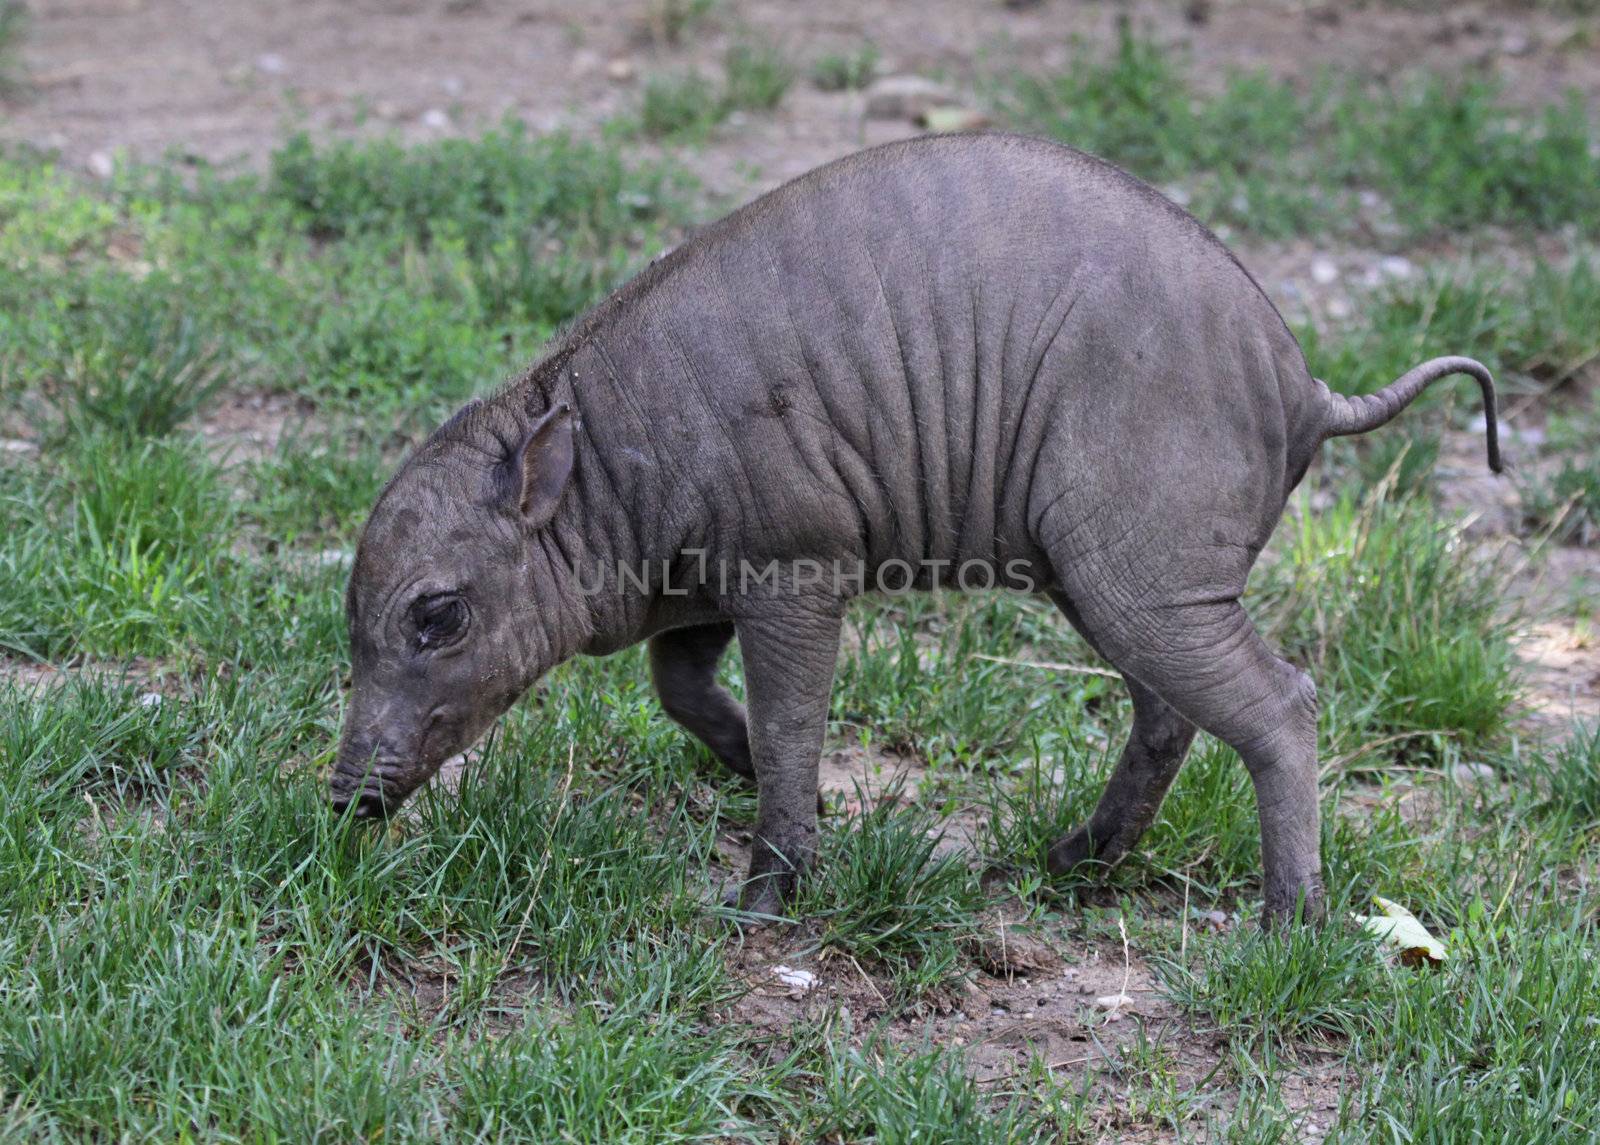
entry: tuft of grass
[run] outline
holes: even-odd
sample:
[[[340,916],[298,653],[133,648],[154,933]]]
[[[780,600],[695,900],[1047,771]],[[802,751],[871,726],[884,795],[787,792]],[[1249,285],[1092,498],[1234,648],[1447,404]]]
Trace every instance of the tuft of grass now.
[[[891,798],[825,838],[821,861],[828,873],[826,880],[814,880],[801,902],[801,914],[820,923],[820,947],[891,970],[903,992],[911,997],[947,983],[963,970],[961,946],[973,937],[985,896],[962,854],[939,852],[939,823],[922,808],[894,809]]]
[[[655,43],[674,47],[684,42],[686,35],[707,23],[717,7],[717,0],[649,0],[644,17],[645,28]]]
[[[1558,746],[1534,755],[1522,771],[1521,780],[1531,785],[1538,797],[1541,812],[1565,816],[1579,834],[1600,828],[1600,723],[1589,727],[1575,726],[1570,737]]]
[[[814,60],[810,72],[811,81],[819,90],[830,92],[857,90],[867,87],[875,77],[880,58],[878,48],[870,42],[864,42],[852,50],[824,54]]]
[[[22,88],[21,66],[19,44],[26,29],[27,11],[21,0],[0,0],[0,97],[10,96]]]
[[[630,1142],[645,1145],[661,1142],[701,1142],[759,1133],[760,1115],[787,1104],[783,1095],[748,1078],[745,1064],[724,1035],[706,1034],[674,1021],[653,1022],[625,1009],[603,1019],[586,1010],[572,1020],[558,1015],[532,1023],[508,1036],[484,1041],[459,1069],[456,1106],[451,1115],[451,1135],[474,1140],[578,1141]]]
[[[935,1138],[957,1145],[995,1145],[1054,1139],[1072,1129],[1083,1130],[1089,1121],[1085,1096],[1058,1092],[1041,1066],[1034,1080],[1051,1096],[1037,1106],[1003,1093],[985,1093],[967,1072],[961,1054],[926,1044],[901,1048],[880,1027],[856,1042],[847,1026],[837,1031],[819,1030],[802,1041],[782,1068],[794,1084],[803,1084],[807,1097],[805,1104],[806,1140],[869,1141],[903,1145]]]
[[[1592,153],[1597,133],[1592,116],[1576,92],[1565,101],[1528,115],[1503,103],[1494,84],[1482,81],[1456,82],[1433,78],[1373,92],[1356,84],[1348,86],[1332,110],[1325,153],[1330,173],[1351,185],[1372,187],[1385,196],[1398,221],[1409,233],[1422,235],[1488,224],[1551,230],[1570,224],[1594,235],[1594,213],[1600,206],[1600,157]]]
[[[785,53],[775,45],[753,41],[737,41],[729,47],[724,58],[725,89],[723,99],[729,110],[771,111],[780,103],[795,79],[795,69]]]
[[[131,290],[96,291],[88,300],[67,360],[61,363],[60,389],[54,399],[62,425],[81,434],[106,430],[131,441],[166,436],[203,409],[230,379],[229,364],[213,333],[202,330],[193,318],[174,307],[159,283],[146,282]]]
[[[740,40],[730,46],[725,56],[723,81],[720,87],[698,71],[649,77],[644,84],[638,115],[638,130],[652,138],[690,140],[701,138],[735,111],[770,111],[779,104],[794,80],[794,68],[784,53],[775,46]]]
[[[730,108],[712,82],[696,70],[676,75],[660,75],[647,78],[643,88],[639,112],[640,131],[653,138],[683,138],[700,136],[725,119]]]
[[[1306,1038],[1347,1040],[1373,1034],[1381,1027],[1380,1007],[1388,986],[1374,938],[1336,920],[1325,927],[1292,926],[1269,932],[1254,926],[1240,926],[1225,934],[1197,939],[1189,964],[1159,960],[1155,967],[1168,997],[1188,1011],[1205,1014],[1217,1033],[1245,1046],[1264,1046],[1276,1049]]]
[[[0,483],[0,516],[8,533],[0,548],[0,566],[14,588],[0,605],[0,646],[31,658],[51,659],[74,654],[126,655],[163,653],[186,641],[211,592],[228,583],[232,564],[224,544],[234,515],[216,472],[188,442],[157,442],[129,445],[114,437],[79,437],[61,446],[60,467],[42,488],[10,473],[10,482]]]
[[[1438,751],[1436,737],[1448,737],[1469,745],[1489,741],[1506,726],[1517,692],[1510,622],[1502,614],[1501,578],[1493,562],[1476,561],[1461,540],[1460,526],[1438,521],[1417,499],[1393,500],[1386,481],[1361,500],[1346,491],[1334,506],[1319,515],[1301,514],[1285,526],[1290,531],[1280,557],[1263,578],[1271,635],[1319,681],[1324,730],[1336,747],[1347,748],[1391,736],[1423,752]]]
[[[1492,1138],[1523,1141],[1575,1141],[1591,1139],[1597,1129],[1592,1095],[1600,1084],[1600,1065],[1589,1050],[1600,1015],[1600,965],[1593,955],[1593,923],[1579,903],[1543,909],[1518,928],[1494,922],[1481,908],[1453,937],[1457,955],[1441,972],[1417,977],[1392,994],[1382,1027],[1361,1035],[1356,1051],[1373,1064],[1364,1071],[1351,1130],[1403,1128],[1409,1140],[1456,1141]]]
[[[1531,531],[1549,531],[1557,543],[1591,546],[1600,543],[1600,459],[1600,424],[1591,419],[1552,417],[1547,424],[1548,438],[1547,451],[1561,460],[1550,473],[1529,472],[1520,479],[1524,524]]]
[[[1048,849],[1062,836],[1088,820],[1114,760],[1078,741],[1064,740],[1058,744],[1059,761],[1049,766],[1038,752],[1018,771],[991,775],[987,784],[988,817],[982,834],[981,852],[993,861],[1032,875],[1047,870]],[[1083,877],[1099,879],[1103,873],[1085,871]]]
[[[1524,275],[1472,264],[1432,269],[1413,281],[1397,283],[1369,297],[1358,319],[1330,334],[1308,325],[1298,331],[1312,372],[1341,393],[1369,393],[1385,385],[1420,360],[1466,347],[1513,387],[1556,389],[1583,375],[1600,356],[1600,334],[1591,317],[1600,310],[1600,270],[1590,252],[1580,251],[1564,268],[1540,260]],[[1432,393],[1423,400],[1439,401]]]
[[[1577,96],[1530,114],[1508,105],[1491,82],[1435,79],[1380,88],[1355,77],[1323,76],[1307,93],[1260,75],[1231,75],[1220,92],[1203,94],[1172,53],[1122,19],[1110,54],[1081,47],[1065,71],[1050,75],[1024,75],[999,86],[998,110],[1014,124],[1104,156],[1155,183],[1178,183],[1199,217],[1269,237],[1351,229],[1361,224],[1355,191],[1373,191],[1386,208],[1375,222],[1416,238],[1485,223],[1549,230],[1569,225],[1593,236],[1600,213],[1600,155],[1594,118]]]

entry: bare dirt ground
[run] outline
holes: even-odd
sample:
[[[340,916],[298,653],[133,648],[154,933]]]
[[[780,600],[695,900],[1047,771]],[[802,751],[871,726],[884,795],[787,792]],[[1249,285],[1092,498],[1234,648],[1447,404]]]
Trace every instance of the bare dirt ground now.
[[[712,73],[735,35],[778,42],[801,64],[870,39],[883,54],[879,73],[936,76],[967,97],[986,73],[1064,63],[1078,38],[1104,43],[1119,11],[1186,47],[1203,79],[1237,66],[1295,79],[1314,64],[1378,74],[1419,68],[1493,75],[1514,99],[1543,103],[1572,88],[1600,100],[1600,26],[1572,19],[1483,4],[1439,5],[1440,11],[1303,2],[1113,3],[1046,0],[1013,8],[992,0],[929,0],[925,2],[728,0],[676,45],[652,37],[647,0],[305,0],[268,4],[226,0],[33,0],[23,55],[29,79],[25,93],[0,106],[0,139],[57,150],[68,165],[105,178],[119,153],[149,159],[168,152],[254,167],[291,127],[322,133],[393,133],[412,141],[477,130],[511,114],[540,129],[569,126],[585,132],[635,106],[643,76],[697,67]],[[1171,1049],[1179,1076],[1191,1084],[1218,1067],[1221,1051],[1161,1000],[1151,968],[1114,940],[1053,949],[1025,929],[997,917],[980,978],[964,993],[896,1025],[897,1038],[972,1046],[978,1078],[999,1091],[1036,1050],[1067,1079],[1101,1071],[1107,1134],[1117,1136],[1119,1062],[1139,1032]],[[740,200],[838,155],[918,131],[909,120],[867,118],[860,93],[822,93],[802,78],[771,116],[737,116],[686,157],[714,200]],[[1519,581],[1531,620],[1519,647],[1527,668],[1530,731],[1561,736],[1574,716],[1600,717],[1600,570],[1593,550],[1560,550]],[[845,960],[819,961],[805,927],[751,936],[730,966],[752,988],[728,1016],[779,1037],[796,1022],[846,1007],[861,1029],[889,1009],[886,985]],[[1322,252],[1299,242],[1247,247],[1240,253],[1286,310],[1321,315],[1349,293],[1382,280],[1381,252],[1345,249]],[[825,786],[836,808],[883,797],[916,799],[918,775],[897,761],[842,749],[824,762]],[[241,459],[268,453],[293,411],[248,395],[219,405],[203,430],[216,449]],[[1305,1114],[1301,1139],[1318,1140],[1346,1079],[1309,1067],[1290,1097]],[[1491,532],[1517,514],[1510,486],[1462,476],[1449,503],[1485,510]],[[55,671],[9,664],[0,673],[48,686]],[[1327,252],[1341,271],[1332,283],[1312,279],[1310,262]],[[959,814],[947,833],[953,845],[970,845],[975,824]],[[776,977],[780,965],[817,975],[813,985],[796,989]],[[724,860],[737,864],[743,839],[723,839]],[[1109,1011],[1095,1000],[1117,993],[1133,1000]],[[1171,927],[1196,925],[1174,904]],[[1460,445],[1479,464],[1477,437]]]

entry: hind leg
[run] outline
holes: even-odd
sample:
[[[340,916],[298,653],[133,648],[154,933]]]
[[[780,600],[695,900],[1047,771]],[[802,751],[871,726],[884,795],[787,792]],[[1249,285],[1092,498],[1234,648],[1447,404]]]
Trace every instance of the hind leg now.
[[[678,628],[657,634],[649,640],[649,661],[654,684],[666,714],[705,744],[724,765],[739,776],[753,781],[755,777],[744,707],[716,681],[717,664],[736,631],[731,621]]]
[[[1153,692],[1130,675],[1123,678],[1133,702],[1134,722],[1126,745],[1090,820],[1053,844],[1047,857],[1051,873],[1062,874],[1089,860],[1112,866],[1121,860],[1151,826],[1196,734],[1196,727]],[[1086,640],[1104,654],[1084,626],[1081,616],[1063,593],[1051,591],[1051,599]]]
[[[1302,899],[1308,917],[1323,911],[1317,781],[1315,686],[1307,676],[1271,653],[1236,599],[1202,599],[1159,606],[1114,601],[1084,593],[1069,593],[1080,605],[1082,624],[1109,661],[1161,699],[1179,717],[1217,736],[1238,752],[1250,774],[1257,798],[1263,856],[1265,909],[1269,920],[1291,916]],[[1059,844],[1062,859],[1071,859],[1070,836]],[[1092,819],[1087,835],[1100,842]],[[1139,727],[1136,692],[1135,739]]]

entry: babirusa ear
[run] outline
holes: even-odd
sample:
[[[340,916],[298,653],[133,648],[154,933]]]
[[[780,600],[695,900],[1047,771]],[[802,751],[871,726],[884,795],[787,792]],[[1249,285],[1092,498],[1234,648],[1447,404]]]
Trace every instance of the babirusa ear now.
[[[559,402],[532,424],[508,461],[509,473],[508,490],[516,498],[521,513],[531,527],[538,528],[549,522],[555,511],[558,500],[570,477],[574,462],[574,420],[571,407]]]

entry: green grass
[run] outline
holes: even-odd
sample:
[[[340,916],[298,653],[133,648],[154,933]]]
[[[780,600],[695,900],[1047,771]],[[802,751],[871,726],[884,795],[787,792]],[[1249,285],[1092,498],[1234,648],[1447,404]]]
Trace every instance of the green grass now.
[[[19,43],[26,29],[28,14],[21,0],[0,0],[0,98],[13,94],[22,87],[21,62],[19,56]]]
[[[739,41],[730,46],[724,58],[725,82],[725,100],[733,110],[770,111],[780,103],[795,77],[795,69],[783,51],[776,46],[752,41]]]
[[[794,67],[780,48],[754,41],[739,40],[730,45],[725,55],[721,85],[696,70],[651,76],[645,82],[637,114],[637,131],[652,138],[700,141],[735,111],[769,112],[779,105],[795,77]]]
[[[874,79],[879,63],[880,54],[876,46],[870,42],[864,42],[852,50],[828,53],[817,57],[811,65],[810,76],[813,84],[822,91],[832,92],[864,89]]]
[[[1527,271],[1513,272],[1491,265],[1461,264],[1430,268],[1414,280],[1384,287],[1368,300],[1362,313],[1350,322],[1326,331],[1307,325],[1298,330],[1312,373],[1342,393],[1367,393],[1380,388],[1426,357],[1468,350],[1493,370],[1504,388],[1531,392],[1554,389],[1591,376],[1600,357],[1600,334],[1593,317],[1600,312],[1600,267],[1591,248],[1579,248],[1563,266],[1539,260]],[[1464,404],[1458,394],[1452,403]]]
[[[645,80],[638,115],[640,132],[655,138],[685,138],[702,136],[726,117],[730,109],[723,100],[714,83],[696,70],[683,73],[651,76]]]
[[[1517,694],[1509,622],[1504,616],[1503,564],[1463,561],[1459,528],[1440,522],[1416,499],[1390,501],[1382,484],[1362,501],[1348,493],[1322,515],[1303,514],[1285,526],[1280,560],[1262,578],[1265,594],[1284,593],[1268,606],[1275,615],[1270,631],[1291,657],[1309,666],[1324,691],[1321,720],[1335,750],[1345,751],[1375,740],[1398,737],[1416,752],[1438,751],[1436,736],[1450,736],[1468,747],[1491,741],[1503,728]]]
[[[1219,90],[1201,90],[1181,58],[1121,21],[1111,52],[1083,47],[1060,73],[1023,75],[996,82],[993,102],[1012,126],[1044,134],[1112,160],[1155,184],[1180,186],[1196,214],[1207,222],[1272,238],[1311,233],[1370,234],[1372,229],[1417,238],[1484,224],[1546,230],[1569,226],[1592,238],[1600,215],[1600,160],[1594,116],[1578,97],[1532,111],[1515,108],[1486,80],[1404,76],[1389,82],[1326,74],[1303,87],[1244,72],[1229,75]],[[1358,209],[1362,190],[1378,196],[1377,211]]]
[[[821,858],[830,876],[811,887],[796,913],[820,923],[819,945],[824,954],[841,954],[887,971],[903,994],[913,997],[948,984],[963,971],[962,946],[975,938],[978,914],[987,900],[962,852],[939,852],[939,823],[921,807],[896,812],[888,800],[849,823],[837,825]]]
[[[655,42],[669,46],[676,46],[684,42],[689,34],[707,25],[718,6],[717,0],[649,0],[645,8],[643,20],[647,31]]]
[[[1600,424],[1592,408],[1585,414],[1549,419],[1547,443],[1554,464],[1548,471],[1528,473],[1521,479],[1522,505],[1526,526],[1564,543],[1592,546],[1600,542]]]
[[[1378,1033],[1379,1019],[1374,1000],[1385,978],[1376,940],[1336,917],[1346,904],[1337,901],[1335,922],[1323,928],[1291,927],[1282,935],[1256,928],[1239,928],[1215,941],[1200,943],[1197,956],[1188,963],[1163,963],[1158,967],[1169,996],[1183,1008],[1203,1012],[1215,1033],[1247,1045],[1260,1044],[1276,1048],[1304,1039],[1347,1039]]]
[[[1110,875],[1047,881],[1043,850],[1089,811],[1130,722],[1122,688],[1089,651],[1046,603],[1006,597],[889,598],[854,609],[833,705],[832,737],[917,766],[916,799],[824,821],[822,872],[800,904],[809,921],[774,937],[741,935],[715,906],[721,840],[750,826],[754,801],[659,715],[640,651],[563,666],[500,724],[452,794],[431,790],[382,830],[340,822],[322,796],[348,672],[341,595],[349,550],[377,488],[419,432],[529,359],[551,333],[692,221],[681,170],[632,161],[618,144],[530,134],[510,124],[477,138],[420,146],[288,139],[259,176],[133,165],[91,190],[36,154],[0,153],[0,419],[37,450],[0,453],[0,642],[9,675],[36,658],[67,669],[48,683],[0,682],[0,1136],[9,1139],[1079,1141],[1170,1130],[1242,1141],[1287,1139],[1292,1072],[1319,1061],[1348,1082],[1334,1137],[1452,1140],[1503,1122],[1525,1139],[1581,1139],[1593,1067],[1592,881],[1600,804],[1594,729],[1552,748],[1522,738],[1496,567],[1429,503],[1426,464],[1395,490],[1376,442],[1352,469],[1335,453],[1268,553],[1246,601],[1261,624],[1321,684],[1327,869],[1341,912],[1374,892],[1406,902],[1460,955],[1439,973],[1397,969],[1340,925],[1280,941],[1252,929],[1260,855],[1250,783],[1230,750],[1202,738],[1144,846]],[[1370,389],[1426,353],[1472,345],[1522,394],[1582,395],[1595,348],[1593,263],[1584,259],[1500,277],[1477,263],[1397,286],[1309,347],[1318,372],[1343,390]],[[1160,1028],[1083,1022],[1083,1063],[1062,1067],[1035,1046],[982,1084],[951,1032],[987,966],[982,937],[1026,921],[1075,961],[1122,957],[1117,919],[1203,1040],[1181,1045],[1218,1070],[1193,1076]],[[753,1026],[739,998],[768,961],[809,957],[851,1000],[808,997],[787,1030]],[[267,395],[288,420],[262,454],[200,433],[218,405]],[[1575,405],[1547,451],[1580,466],[1590,419]],[[982,861],[935,846],[948,816],[977,827]],[[1184,929],[1183,907],[1244,912],[1246,922],[1220,934]],[[1488,762],[1505,783],[1442,780],[1457,762]]]

